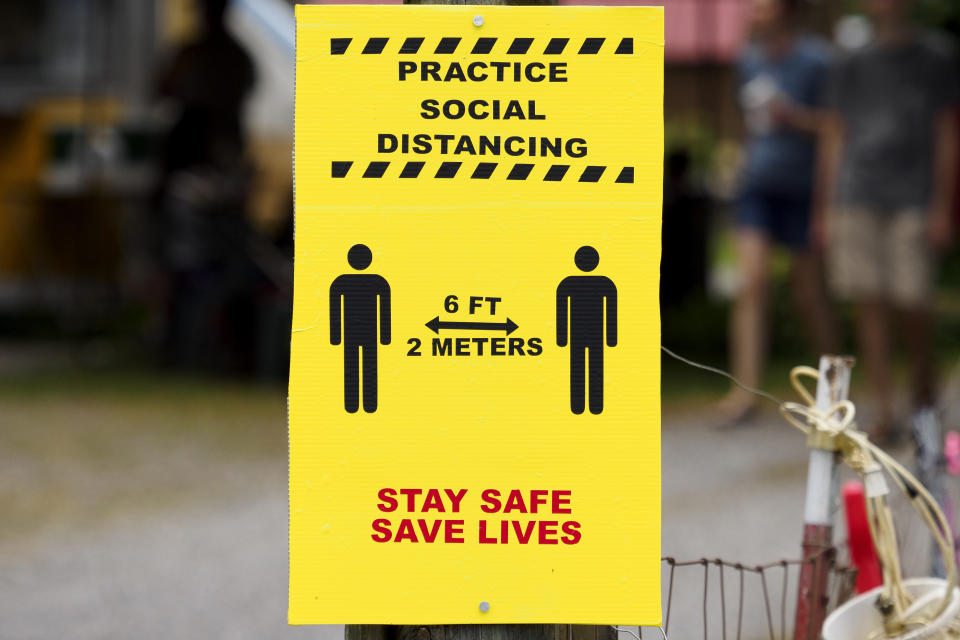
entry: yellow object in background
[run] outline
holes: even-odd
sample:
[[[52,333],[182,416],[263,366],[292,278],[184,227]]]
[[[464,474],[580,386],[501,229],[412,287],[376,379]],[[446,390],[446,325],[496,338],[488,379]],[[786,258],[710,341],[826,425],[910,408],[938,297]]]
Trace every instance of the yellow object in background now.
[[[660,622],[660,561],[659,271],[663,133],[663,10],[656,7],[306,6],[297,6],[295,165],[296,256],[290,400],[290,623],[559,623],[656,625]]]

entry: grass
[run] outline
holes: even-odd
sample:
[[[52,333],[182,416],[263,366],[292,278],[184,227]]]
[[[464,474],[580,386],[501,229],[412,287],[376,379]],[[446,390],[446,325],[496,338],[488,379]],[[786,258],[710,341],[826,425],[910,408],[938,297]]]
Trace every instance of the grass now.
[[[128,515],[191,500],[238,496],[268,479],[282,483],[286,459],[286,404],[282,391],[204,379],[185,379],[135,371],[92,374],[75,371],[0,380],[0,406],[3,412],[0,439],[0,545],[47,528],[100,524],[119,514]]]

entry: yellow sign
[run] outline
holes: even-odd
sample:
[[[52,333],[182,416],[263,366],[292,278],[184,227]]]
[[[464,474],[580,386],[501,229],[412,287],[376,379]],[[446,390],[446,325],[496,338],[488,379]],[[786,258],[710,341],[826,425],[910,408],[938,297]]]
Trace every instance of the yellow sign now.
[[[290,391],[290,623],[576,623],[657,625],[660,620],[659,272],[662,174],[663,13],[661,8],[449,6],[297,6],[296,140],[296,262]]]

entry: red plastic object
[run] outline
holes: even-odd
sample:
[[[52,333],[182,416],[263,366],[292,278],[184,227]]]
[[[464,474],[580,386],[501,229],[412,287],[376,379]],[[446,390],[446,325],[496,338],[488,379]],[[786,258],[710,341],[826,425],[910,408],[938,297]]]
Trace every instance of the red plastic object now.
[[[845,508],[848,537],[848,544],[852,563],[857,568],[856,589],[859,594],[882,585],[882,580],[880,567],[869,528],[864,488],[860,482],[855,480],[845,483],[842,490]]]

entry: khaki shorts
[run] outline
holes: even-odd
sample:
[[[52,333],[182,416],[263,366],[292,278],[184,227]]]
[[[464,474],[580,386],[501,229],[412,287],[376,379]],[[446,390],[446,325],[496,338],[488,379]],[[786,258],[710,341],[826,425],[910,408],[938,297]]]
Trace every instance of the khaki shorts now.
[[[915,307],[924,305],[929,301],[933,282],[934,256],[928,240],[928,226],[926,213],[917,209],[883,212],[860,208],[840,208],[833,212],[828,227],[829,236],[827,258],[828,278],[835,295],[846,300],[882,299],[901,307]]]

